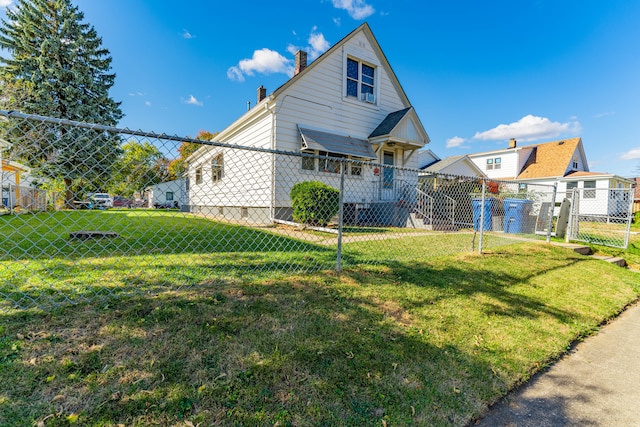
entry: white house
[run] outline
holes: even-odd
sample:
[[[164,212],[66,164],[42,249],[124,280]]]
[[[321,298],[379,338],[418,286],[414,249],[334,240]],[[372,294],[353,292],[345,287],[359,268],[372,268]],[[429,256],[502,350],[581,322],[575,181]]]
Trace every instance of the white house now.
[[[511,138],[508,148],[469,155],[470,159],[490,178],[519,181],[520,190],[525,191],[529,184],[557,185],[557,192],[561,197],[568,192],[577,192],[580,202],[580,214],[614,216],[627,211],[629,206],[629,197],[624,195],[624,190],[632,187],[633,180],[607,173],[590,172],[581,137],[566,139],[525,146],[518,146],[515,140]]]
[[[421,150],[419,160],[420,176],[430,176],[438,174],[452,175],[474,177],[486,177],[485,173],[472,161],[468,155],[451,156],[441,159],[430,150]]]
[[[382,167],[370,167],[361,163],[347,164],[344,183],[345,199],[351,210],[368,210],[380,204],[393,204],[401,199],[404,189],[415,189],[417,182],[418,150],[430,141],[428,135],[368,25],[364,23],[307,66],[306,52],[297,51],[294,76],[268,96],[262,85],[258,90],[258,103],[233,123],[217,135],[214,142],[261,149],[280,150],[316,155],[320,158],[277,155],[269,152],[247,151],[222,147],[204,146],[188,158],[189,208],[193,213],[261,223],[290,219],[292,210],[289,194],[293,185],[301,181],[320,180],[336,188],[340,186],[339,162],[335,158],[380,163]],[[383,165],[412,168],[413,172],[387,168]]]
[[[172,207],[179,208],[187,204],[186,196],[187,198],[186,179],[179,179],[161,183],[146,188],[144,196],[147,201],[149,207]]]

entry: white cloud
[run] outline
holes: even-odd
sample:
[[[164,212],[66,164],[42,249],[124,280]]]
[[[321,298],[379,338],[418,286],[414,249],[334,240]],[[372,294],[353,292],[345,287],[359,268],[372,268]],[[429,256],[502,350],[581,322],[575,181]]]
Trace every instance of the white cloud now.
[[[465,141],[466,143],[466,139],[456,136],[453,137],[446,140],[446,148],[452,148],[461,146]]]
[[[293,61],[274,51],[267,48],[254,51],[252,58],[240,60],[238,65],[230,67],[227,71],[227,75],[231,80],[244,81],[245,75],[253,76],[256,73],[267,74],[278,73],[282,73],[293,76]]]
[[[303,50],[307,52],[309,62],[314,60],[327,50],[328,50],[331,45],[325,38],[323,34],[316,32],[317,27],[314,27],[308,38],[308,46],[304,47],[300,47],[292,44],[287,45],[287,50],[290,54],[294,55],[298,50]]]
[[[553,138],[565,134],[576,134],[581,132],[581,128],[580,123],[576,120],[565,123],[553,122],[547,118],[530,115],[528,115],[515,122],[508,124],[501,124],[492,129],[485,131],[476,133],[472,138],[476,140],[506,140],[512,138],[524,141],[532,141],[544,138]]]
[[[365,0],[332,0],[332,3],[335,8],[346,10],[351,17],[356,20],[362,20],[375,13],[375,9],[370,5],[365,2]]]
[[[202,102],[197,100],[193,95],[189,95],[189,98],[183,102],[186,104],[200,106],[204,105],[203,104]]]
[[[12,4],[12,0],[0,0],[0,7],[7,7],[11,5]]]
[[[327,41],[322,33],[317,33],[314,29],[310,35],[308,41],[310,48],[308,52],[309,60],[314,60],[327,50],[328,50],[331,44]]]
[[[341,26],[341,22],[340,18],[333,18],[333,21],[335,25],[339,27]]]
[[[635,160],[640,159],[640,147],[638,147],[630,150],[622,154],[620,157],[621,160]]]
[[[597,119],[600,118],[613,115],[616,113],[614,112],[604,112],[594,115],[593,117]]]
[[[146,101],[145,104],[146,107],[151,107],[152,103],[150,101]]]
[[[252,76],[257,73],[264,74],[282,73],[292,77],[294,70],[294,59],[288,59],[278,52],[267,48],[254,51],[252,58],[240,60],[237,65],[230,67],[227,71],[227,77],[232,80],[241,82],[245,81],[245,76]],[[286,48],[287,52],[293,55],[299,50],[303,50],[307,52],[309,61],[312,61],[322,54],[331,46],[322,33],[316,31],[318,27],[313,27],[307,41],[309,46],[303,47],[299,47],[290,43]]]
[[[188,30],[184,29],[183,28],[183,32],[181,34],[182,37],[186,39],[194,39],[196,36],[189,32]]]

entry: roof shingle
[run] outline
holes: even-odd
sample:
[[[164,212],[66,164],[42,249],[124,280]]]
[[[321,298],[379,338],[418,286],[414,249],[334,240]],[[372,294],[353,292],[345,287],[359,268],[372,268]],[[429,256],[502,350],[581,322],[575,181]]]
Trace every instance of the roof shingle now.
[[[532,151],[517,179],[525,179],[555,177],[561,177],[565,175],[581,142],[581,138],[577,137],[568,139],[556,141],[535,145]]]

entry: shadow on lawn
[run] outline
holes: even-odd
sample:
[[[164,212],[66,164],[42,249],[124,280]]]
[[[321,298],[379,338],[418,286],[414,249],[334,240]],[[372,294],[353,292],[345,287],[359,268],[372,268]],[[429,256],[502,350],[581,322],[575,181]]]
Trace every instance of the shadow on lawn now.
[[[210,425],[380,425],[382,418],[391,425],[463,425],[506,390],[507,384],[487,363],[450,345],[434,346],[426,336],[389,320],[385,313],[360,298],[348,297],[338,282],[280,282],[242,285],[222,281],[204,290],[116,300],[105,306],[82,305],[46,314],[19,312],[1,315],[5,344],[0,350],[0,382],[12,385],[3,391],[6,397],[0,407],[0,424],[30,426],[50,416],[49,422],[77,413],[80,424],[172,424],[183,420]]]

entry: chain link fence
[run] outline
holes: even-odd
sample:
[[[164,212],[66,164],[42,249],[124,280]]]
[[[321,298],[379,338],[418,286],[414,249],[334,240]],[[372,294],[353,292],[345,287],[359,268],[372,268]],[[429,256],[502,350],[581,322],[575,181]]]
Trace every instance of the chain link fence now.
[[[566,200],[570,200],[572,208],[568,226],[569,230],[567,240],[579,241],[601,245],[626,249],[628,247],[633,208],[634,188],[591,188],[587,189],[575,189],[568,191],[565,195]]]
[[[114,296],[154,292],[233,281],[377,265],[414,266],[438,255],[477,251],[530,238],[550,238],[557,221],[555,187],[450,175],[429,175],[417,170],[341,157],[226,145],[214,142],[0,111],[0,132],[3,193],[0,220],[0,310],[55,307],[61,304],[103,300]]]

